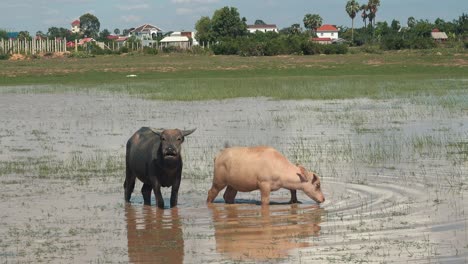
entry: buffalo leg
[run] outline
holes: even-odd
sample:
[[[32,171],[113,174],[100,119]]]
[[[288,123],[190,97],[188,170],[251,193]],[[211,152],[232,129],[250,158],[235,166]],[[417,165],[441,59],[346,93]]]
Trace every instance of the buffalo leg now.
[[[300,203],[302,202],[298,201],[297,197],[296,190],[290,190],[291,194],[291,199],[289,203],[291,204]]]
[[[212,187],[211,188],[208,192],[207,201],[207,203],[212,203],[220,191],[225,188],[225,185],[220,185],[213,183]]]
[[[145,206],[146,205],[150,205],[151,203],[151,196],[152,186],[149,184],[143,184],[143,186],[141,190],[143,197]]]
[[[126,178],[124,182],[125,197],[125,201],[128,202],[130,202],[131,195],[134,189],[135,185],[135,178],[127,168],[126,177]]]
[[[266,206],[269,205],[270,201],[270,195],[271,189],[270,184],[266,183],[263,183],[259,184],[259,185],[261,196],[261,204],[262,206]]]
[[[180,185],[180,179],[177,179],[175,183],[173,185],[171,191],[170,206],[171,208],[177,206],[178,200],[178,192]]]
[[[157,206],[162,209],[164,209],[164,202],[161,191],[161,187],[159,183],[153,187],[153,189],[155,194],[156,202]]]
[[[233,204],[235,201],[235,197],[237,193],[237,190],[236,190],[230,186],[228,186],[223,196],[224,199],[226,203],[231,204]]]

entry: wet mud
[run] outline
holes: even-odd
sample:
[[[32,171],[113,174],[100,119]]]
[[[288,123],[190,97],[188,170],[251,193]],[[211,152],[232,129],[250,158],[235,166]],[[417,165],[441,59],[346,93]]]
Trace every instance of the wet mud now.
[[[468,140],[468,116],[466,108],[446,105],[431,97],[386,100],[278,101],[265,98],[249,98],[218,101],[186,102],[149,101],[112,94],[19,94],[1,93],[0,98],[0,186],[0,263],[48,262],[52,263],[317,263],[466,263],[468,259]],[[226,145],[271,145],[279,150],[292,161],[302,164],[320,175],[326,202],[319,205],[298,191],[299,204],[288,204],[290,193],[286,189],[271,193],[271,205],[265,209],[260,206],[260,192],[239,193],[233,205],[225,204],[220,193],[211,206],[205,204],[207,192],[211,185],[214,155]],[[197,131],[187,138],[182,148],[184,163],[178,207],[164,210],[151,206],[144,206],[138,180],[130,204],[124,204],[125,145],[128,138],[141,126],[148,126],[187,129],[197,127]],[[163,189],[165,204],[169,203],[170,189]]]

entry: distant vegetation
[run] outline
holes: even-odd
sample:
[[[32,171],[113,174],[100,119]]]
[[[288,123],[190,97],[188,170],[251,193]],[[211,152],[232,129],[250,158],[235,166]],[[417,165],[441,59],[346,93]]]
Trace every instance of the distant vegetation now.
[[[302,20],[303,28],[299,22],[275,32],[265,32],[248,33],[247,28],[247,18],[241,16],[235,7],[224,7],[215,11],[211,17],[203,16],[195,23],[196,34],[195,39],[200,43],[200,47],[194,48],[188,52],[198,54],[204,53],[220,55],[263,56],[268,56],[292,54],[303,55],[326,54],[343,54],[349,52],[351,47],[356,47],[362,52],[376,53],[387,50],[420,49],[431,49],[437,47],[456,48],[460,53],[468,49],[468,14],[464,13],[450,22],[439,18],[432,22],[425,19],[417,19],[411,16],[405,21],[392,20],[390,23],[386,21],[376,22],[377,15],[380,10],[380,0],[369,0],[362,5],[355,0],[349,0],[343,6],[343,10],[336,10],[337,13],[347,14],[352,21],[352,27],[337,26],[343,44],[324,45],[311,42],[311,38],[316,36],[315,30],[322,25],[323,20],[319,14],[305,14]],[[60,27],[50,27],[46,33],[39,31],[35,33],[37,37],[53,39],[58,38],[65,38],[72,41],[89,35],[99,41],[105,41],[110,45],[112,41],[106,38],[112,33],[107,29],[100,31],[100,23],[98,18],[90,14],[85,14],[80,17],[82,32],[72,34],[70,30]],[[110,52],[96,46],[81,48],[88,55],[78,54],[71,55],[75,57],[88,57],[92,55],[128,53],[132,51],[128,45],[116,51]],[[159,51],[152,46],[138,51],[147,54],[156,54],[161,51],[166,52],[186,52],[188,51],[175,48],[168,48]],[[431,38],[431,32],[434,28],[447,34],[448,39],[442,43],[438,43]],[[17,34],[17,39],[28,40],[32,38],[29,32],[22,31]],[[127,43],[141,46],[140,39],[130,38]],[[8,34],[5,30],[0,30],[0,39],[8,39]],[[362,18],[363,26],[355,28],[357,18]],[[0,59],[8,58],[5,51],[0,48]],[[266,24],[263,20],[257,19],[255,24]],[[123,29],[122,34],[128,34],[130,29]],[[116,28],[113,32],[120,35],[120,30]]]

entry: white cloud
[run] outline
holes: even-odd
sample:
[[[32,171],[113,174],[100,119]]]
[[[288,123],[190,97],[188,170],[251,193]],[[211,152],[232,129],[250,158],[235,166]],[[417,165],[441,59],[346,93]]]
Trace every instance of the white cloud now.
[[[124,21],[128,23],[129,22],[137,22],[141,21],[141,17],[140,16],[130,15],[125,15],[120,17]]]
[[[197,8],[177,8],[176,10],[176,14],[181,15],[185,15],[196,14],[205,13],[210,10],[209,9],[209,8],[204,7],[201,7]]]
[[[147,9],[150,8],[150,5],[145,3],[140,3],[142,4],[130,5],[117,5],[116,7],[120,10],[126,11],[135,10]]]

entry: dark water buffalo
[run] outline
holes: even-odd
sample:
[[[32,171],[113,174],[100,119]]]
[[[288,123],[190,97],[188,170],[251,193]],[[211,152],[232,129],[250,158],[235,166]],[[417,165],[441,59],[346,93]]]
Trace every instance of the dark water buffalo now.
[[[130,201],[131,195],[134,189],[136,177],[143,182],[143,186],[141,190],[144,200],[144,205],[150,205],[151,197],[151,191],[153,190],[155,194],[157,206],[161,208],[165,208],[160,188],[172,186],[170,202],[170,206],[173,207],[177,206],[178,190],[180,185],[182,169],[181,146],[185,136],[189,135],[195,131],[195,129],[191,130],[167,129],[155,129],[147,127],[142,127],[128,140],[126,148],[126,178],[124,184],[126,202]]]

